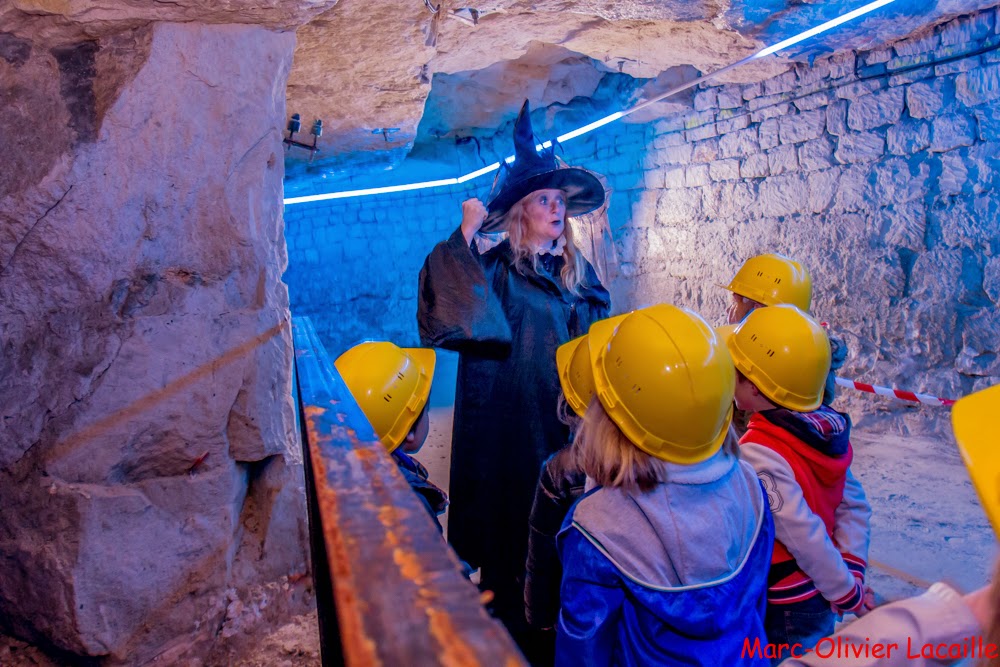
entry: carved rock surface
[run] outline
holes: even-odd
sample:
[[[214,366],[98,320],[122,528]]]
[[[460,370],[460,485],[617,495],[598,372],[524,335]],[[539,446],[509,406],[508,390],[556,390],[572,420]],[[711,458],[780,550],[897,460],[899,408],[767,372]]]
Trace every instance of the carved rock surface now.
[[[157,23],[82,43],[51,45],[44,40],[6,39],[0,81],[17,91],[17,99],[49,115],[55,132],[36,143],[12,147],[18,170],[0,177],[0,425],[0,482],[5,490],[0,519],[0,616],[17,635],[79,654],[142,665],[164,651],[177,656],[213,639],[228,604],[223,591],[306,571],[301,461],[292,413],[287,289],[280,279],[286,264],[281,213],[283,85],[290,63],[295,36],[258,27]],[[0,110],[0,137],[16,137],[26,118],[23,105]]]
[[[558,71],[566,65],[552,60],[548,76],[539,70],[538,48],[557,46],[571,58],[587,57],[608,70],[650,80],[676,67],[690,67],[702,73],[714,72],[763,48],[857,8],[856,2],[805,3],[736,0],[731,3],[680,0],[623,2],[496,0],[465,9],[441,2],[435,15],[421,2],[370,3],[363,0],[341,0],[301,28],[288,90],[288,111],[302,115],[304,138],[317,117],[325,123],[318,156],[296,148],[288,154],[294,190],[333,190],[323,179],[370,170],[379,172],[402,161],[420,138],[415,128],[422,123],[445,128],[444,134],[487,136],[498,126],[496,119],[511,120],[526,96],[539,108],[558,102],[560,97],[591,96],[593,73],[566,78]],[[773,57],[765,58],[722,74],[720,81],[765,82],[766,95],[790,91],[805,83],[788,70],[790,60],[804,61],[818,55],[854,48],[868,48],[897,39],[951,15],[981,9],[986,5],[968,0],[940,0],[929,3],[895,3]],[[971,77],[960,86],[959,95],[988,96],[989,80]],[[956,31],[952,41],[993,28],[983,19]],[[905,53],[933,50],[934,44],[913,43]],[[481,76],[490,69],[499,74],[484,90]],[[623,108],[618,99],[595,117]],[[559,90],[547,89],[542,82],[562,80]],[[446,88],[437,88],[437,80],[444,75],[452,78]],[[867,115],[852,122],[866,124],[879,121]],[[649,115],[629,118],[629,122],[648,122]],[[890,108],[875,114],[890,115]]]

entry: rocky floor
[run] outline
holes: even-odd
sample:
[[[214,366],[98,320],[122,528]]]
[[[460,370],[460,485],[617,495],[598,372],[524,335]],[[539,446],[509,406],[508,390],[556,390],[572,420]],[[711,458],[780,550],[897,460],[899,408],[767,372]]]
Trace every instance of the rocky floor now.
[[[246,653],[234,656],[229,664],[235,667],[309,667],[320,665],[320,652],[317,613],[312,613],[295,617],[288,623],[279,628],[255,646],[248,646]]]

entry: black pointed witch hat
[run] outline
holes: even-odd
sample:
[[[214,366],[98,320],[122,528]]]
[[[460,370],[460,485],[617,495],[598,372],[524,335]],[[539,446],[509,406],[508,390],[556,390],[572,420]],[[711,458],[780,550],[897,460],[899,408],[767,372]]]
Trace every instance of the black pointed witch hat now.
[[[600,207],[605,202],[605,190],[596,176],[584,169],[566,166],[560,167],[554,155],[554,148],[536,150],[536,142],[531,125],[529,104],[526,99],[514,124],[515,161],[511,165],[501,161],[500,172],[495,181],[487,204],[488,216],[482,228],[483,233],[497,231],[503,226],[503,218],[511,206],[530,193],[540,189],[558,188],[566,192],[567,216],[583,215]]]

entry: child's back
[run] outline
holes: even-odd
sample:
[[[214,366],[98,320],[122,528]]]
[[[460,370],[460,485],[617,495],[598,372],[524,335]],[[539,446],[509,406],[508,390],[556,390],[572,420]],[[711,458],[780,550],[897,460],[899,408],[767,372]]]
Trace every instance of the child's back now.
[[[810,413],[800,413],[780,408],[754,414],[741,441],[741,453],[761,474],[765,487],[773,498],[772,509],[782,527],[779,534],[795,544],[796,558],[780,538],[776,543],[771,574],[770,602],[780,604],[805,599],[826,591],[836,600],[854,592],[854,578],[845,577],[844,567],[857,572],[863,579],[867,552],[869,509],[860,485],[850,472],[853,455],[849,440],[850,422],[846,416],[824,405]],[[814,539],[801,542],[795,537],[808,534],[806,527],[819,530],[817,519],[822,522],[822,530],[830,540]],[[861,553],[852,555],[850,548]]]
[[[807,648],[833,630],[835,612],[863,612],[864,578],[868,547],[870,508],[859,483],[851,474],[850,419],[820,402],[830,364],[830,349],[821,326],[793,306],[775,306],[754,311],[730,337],[728,345],[739,373],[736,394],[737,406],[753,411],[746,434],[740,440],[742,456],[754,466],[767,492],[775,523],[776,540],[769,579],[767,629],[771,643],[798,643]]]
[[[665,465],[665,480],[648,493],[634,494],[618,488],[598,487],[579,501],[561,536],[561,551],[575,554],[564,562],[562,664],[587,664],[582,649],[595,653],[593,664],[651,665],[754,665],[743,644],[763,637],[764,582],[770,561],[773,526],[754,470],[729,452],[721,451],[707,461],[692,465]],[[607,636],[593,638],[588,635],[603,626],[614,627]],[[578,636],[580,651],[568,650]],[[593,581],[604,586],[593,590]],[[584,619],[576,625],[569,619]]]
[[[392,456],[404,478],[418,497],[440,532],[442,527],[437,517],[445,511],[449,501],[445,492],[430,482],[426,469],[409,455],[419,451],[425,442],[429,429],[427,403],[430,394],[436,358],[433,350],[426,348],[400,348],[393,343],[381,341],[366,341],[353,347],[341,355],[335,362],[336,368],[378,437]]]
[[[634,312],[612,331],[600,332],[600,322],[591,328],[589,341],[599,401],[592,402],[575,444],[581,466],[596,486],[576,503],[558,538],[564,568],[557,645],[557,665],[617,665],[677,664],[714,666],[767,664],[746,649],[765,641],[766,576],[773,544],[773,524],[754,470],[737,458],[730,436],[734,372],[728,353],[705,322],[694,313],[665,305]]]

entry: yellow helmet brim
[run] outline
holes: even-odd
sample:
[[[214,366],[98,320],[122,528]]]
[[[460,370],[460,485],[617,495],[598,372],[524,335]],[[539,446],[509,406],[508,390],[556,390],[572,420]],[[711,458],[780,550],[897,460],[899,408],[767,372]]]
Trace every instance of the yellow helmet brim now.
[[[1000,448],[997,443],[993,421],[1000,408],[1000,384],[961,398],[952,408],[952,423],[959,450],[986,514],[992,524],[995,534],[1000,538]]]
[[[560,383],[565,399],[574,412],[582,418],[586,411],[589,400],[582,396],[580,390],[572,381],[573,359],[578,352],[586,352],[586,349],[581,350],[579,346],[587,344],[588,336],[585,334],[559,346],[556,351],[556,360]]]

